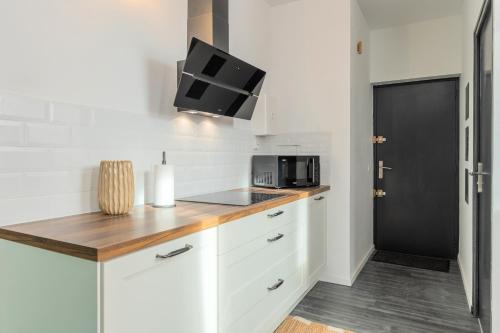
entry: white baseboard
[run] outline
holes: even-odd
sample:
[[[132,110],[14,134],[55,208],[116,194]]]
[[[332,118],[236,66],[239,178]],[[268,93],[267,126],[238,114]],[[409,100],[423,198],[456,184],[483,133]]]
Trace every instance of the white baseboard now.
[[[469,307],[469,310],[472,306],[472,298],[471,300],[472,294],[472,285],[470,281],[469,282],[468,277],[464,272],[460,257],[460,254],[457,258],[457,260],[462,280],[465,291],[466,296]]]
[[[374,246],[373,244],[365,254],[353,273],[352,273],[350,277],[341,276],[325,273],[321,275],[320,281],[342,285],[351,287],[366,264],[375,250]]]
[[[375,250],[374,245],[372,245],[366,253],[356,268],[356,270],[352,273],[351,278],[351,283],[349,284],[353,285],[357,278],[360,273]]]
[[[347,286],[351,287],[351,280],[347,277],[336,276],[334,275],[328,274],[325,274],[321,275],[320,281]]]

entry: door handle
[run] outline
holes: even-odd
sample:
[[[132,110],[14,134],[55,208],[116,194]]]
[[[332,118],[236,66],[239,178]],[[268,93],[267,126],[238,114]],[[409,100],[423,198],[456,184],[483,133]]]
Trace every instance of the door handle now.
[[[275,237],[267,239],[268,242],[275,242],[279,240],[284,237],[284,234],[279,234]]]
[[[389,170],[387,171],[393,170],[392,167],[390,167],[384,166],[384,161],[382,160],[381,159],[378,163],[378,177],[379,179],[383,179],[384,177],[384,170]]]
[[[281,215],[285,212],[283,211],[278,211],[278,212],[271,214],[266,215],[270,218],[273,218]]]
[[[284,280],[282,279],[278,279],[278,282],[272,286],[267,288],[269,290],[267,291],[272,291],[278,289],[284,282]]]
[[[192,245],[186,244],[185,247],[181,248],[182,249],[175,250],[164,255],[157,254],[156,257],[158,259],[167,259],[179,255],[188,251],[192,249],[193,247]]]
[[[479,171],[473,172],[472,171],[468,173],[470,174],[468,175],[473,176],[486,176],[491,174],[487,172],[477,172]]]

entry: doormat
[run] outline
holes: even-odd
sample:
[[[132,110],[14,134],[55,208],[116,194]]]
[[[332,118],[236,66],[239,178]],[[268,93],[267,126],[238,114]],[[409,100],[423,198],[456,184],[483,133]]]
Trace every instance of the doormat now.
[[[321,324],[309,321],[303,318],[294,316],[288,316],[285,320],[278,328],[274,333],[354,333],[354,332],[342,329],[336,328]]]
[[[430,270],[442,272],[449,272],[450,266],[450,260],[446,259],[430,257],[414,255],[393,252],[385,251],[377,251],[373,256],[371,260],[373,261],[386,263],[404,266]]]

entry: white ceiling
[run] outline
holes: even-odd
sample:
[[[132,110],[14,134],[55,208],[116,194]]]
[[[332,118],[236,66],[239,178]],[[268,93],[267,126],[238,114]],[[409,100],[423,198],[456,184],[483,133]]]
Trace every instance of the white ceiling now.
[[[265,0],[265,1],[270,4],[268,5],[275,6],[291,2],[295,1],[299,1],[297,0]]]
[[[392,26],[403,25],[411,23],[439,18],[449,16],[458,15],[461,13],[463,0],[357,0],[371,29],[377,29]]]

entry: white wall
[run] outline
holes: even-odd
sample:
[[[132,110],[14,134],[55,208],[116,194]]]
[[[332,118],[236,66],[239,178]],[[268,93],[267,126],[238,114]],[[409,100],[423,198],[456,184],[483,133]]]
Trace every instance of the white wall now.
[[[371,191],[372,176],[369,170],[372,156],[370,139],[372,128],[371,89],[369,81],[369,58],[366,52],[362,57],[355,54],[355,40],[362,38],[368,51],[369,40],[368,29],[356,1],[302,0],[271,8],[270,21],[269,60],[269,105],[276,118],[275,130],[278,134],[276,138],[265,139],[265,143],[275,145],[274,151],[280,151],[279,144],[304,144],[304,135],[309,140],[320,137],[307,135],[307,133],[330,133],[329,171],[328,176],[333,189],[329,198],[328,213],[328,267],[323,277],[326,281],[350,285],[353,276],[373,244],[372,200]],[[314,147],[314,141],[308,144]]]
[[[472,196],[472,185],[473,178],[469,176],[469,205],[465,201],[465,182],[464,178],[465,168],[472,170],[473,143],[472,139],[474,134],[473,119],[474,65],[474,32],[483,0],[468,0],[464,2],[462,22],[462,51],[463,63],[462,74],[460,80],[460,149],[459,180],[460,184],[459,189],[460,224],[459,229],[459,251],[458,260],[461,271],[468,302],[470,307],[472,304],[472,283],[473,261],[473,229]],[[469,162],[465,162],[465,129],[468,125],[470,133]],[[468,120],[465,120],[466,98],[465,91],[468,82],[470,94],[469,103],[470,116]]]
[[[113,0],[105,2],[94,0],[32,0],[21,2],[1,2],[0,7],[0,39],[3,43],[0,68],[0,225],[80,213],[97,210],[97,169],[99,161],[105,159],[130,159],[134,163],[136,178],[136,205],[151,200],[151,166],[160,160],[161,150],[166,150],[169,162],[177,166],[176,196],[247,186],[249,182],[249,161],[252,154],[259,151],[248,122],[223,119],[215,120],[177,113],[172,104],[176,88],[176,61],[183,58],[186,52],[187,0]],[[350,204],[349,51],[349,1],[304,0],[270,8],[264,0],[230,0],[230,52],[269,71],[264,88],[273,111],[278,111],[277,133],[292,133],[282,140],[300,143],[302,152],[322,154],[323,181],[334,185],[329,208],[329,280],[350,284],[349,227]],[[278,137],[271,145],[281,142]]]
[[[394,81],[457,74],[461,73],[462,67],[462,24],[460,15],[449,17],[377,30],[371,31],[371,82],[379,82]]]
[[[371,51],[370,38],[370,30],[357,1],[353,0],[351,4],[351,11],[350,80],[350,168],[351,172],[350,179],[351,194],[350,203],[350,268],[351,280],[354,280],[368,258],[373,248],[373,160],[373,145],[370,139],[373,134],[373,114],[372,95],[373,91],[370,81],[370,55]],[[357,41],[363,41],[363,52],[360,56],[357,52]]]
[[[324,0],[299,0],[271,8],[268,51],[269,57],[268,106],[276,117],[275,131],[278,135],[287,135],[289,145],[300,140],[301,133],[331,133],[331,150],[329,156],[329,179],[333,189],[329,197],[328,216],[328,269],[323,279],[334,282],[350,284],[349,265],[349,194],[350,189],[349,172],[349,125],[350,121],[349,112],[349,0],[336,1]],[[293,139],[295,133],[297,139]]]
[[[346,47],[348,39],[347,20],[348,10],[346,6],[347,0],[338,1],[316,0],[301,0],[271,8],[269,36],[269,70],[268,85],[270,93],[269,106],[276,114],[275,133],[300,132],[318,132],[331,131],[333,121],[341,122],[347,119],[338,119],[340,114],[347,110],[347,101],[348,87],[346,83],[348,73],[346,53]]]
[[[0,39],[2,43],[2,56],[0,60],[0,171],[0,225],[97,210],[97,169],[100,159],[129,159],[133,161],[136,175],[136,205],[151,200],[150,181],[151,165],[160,161],[162,150],[166,150],[168,161],[177,167],[176,196],[247,186],[249,182],[249,162],[255,143],[249,122],[223,119],[214,120],[195,116],[178,114],[172,105],[176,87],[176,61],[186,56],[187,0],[113,0],[109,1],[87,0],[31,0],[27,1],[5,1],[0,3]],[[230,5],[230,41],[232,53],[266,69],[266,26],[268,6],[263,0],[231,0]]]

